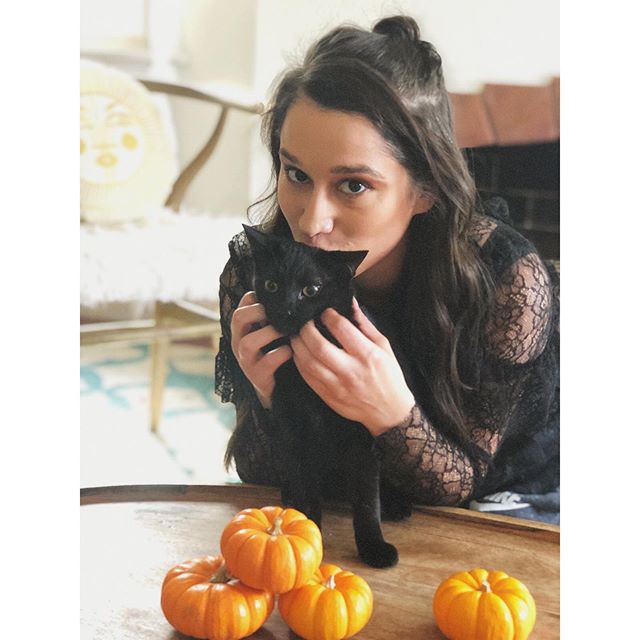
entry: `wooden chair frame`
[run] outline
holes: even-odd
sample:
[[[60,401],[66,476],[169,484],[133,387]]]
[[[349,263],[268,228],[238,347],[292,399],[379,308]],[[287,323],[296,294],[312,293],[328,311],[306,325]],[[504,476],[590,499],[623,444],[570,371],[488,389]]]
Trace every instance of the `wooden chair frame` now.
[[[211,337],[214,354],[217,349],[220,334],[219,313],[196,304],[185,301],[166,302],[155,301],[153,319],[145,320],[80,324],[80,342],[82,346],[104,343],[126,343],[138,341],[151,343],[150,419],[151,432],[156,432],[161,419],[169,345],[176,339]],[[195,86],[150,79],[139,79],[149,91],[194,99],[219,106],[221,110],[212,133],[202,148],[179,174],[164,205],[177,213],[189,186],[212,154],[220,139],[230,109],[253,114],[262,114],[263,104],[239,100],[232,100]]]

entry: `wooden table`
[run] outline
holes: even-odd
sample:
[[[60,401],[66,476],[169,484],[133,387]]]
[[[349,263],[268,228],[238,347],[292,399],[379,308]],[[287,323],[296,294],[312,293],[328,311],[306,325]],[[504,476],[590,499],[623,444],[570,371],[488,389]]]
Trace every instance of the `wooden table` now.
[[[279,504],[279,491],[250,485],[208,486],[156,485],[81,489],[81,627],[83,640],[176,640],[184,638],[167,623],[160,608],[160,588],[167,570],[186,559],[219,554],[219,540],[223,527],[234,514],[244,508]],[[371,586],[375,599],[371,620],[356,637],[366,639],[442,639],[432,616],[432,599],[438,584],[452,573],[477,567],[502,570],[525,582],[536,600],[538,615],[531,639],[559,638],[559,527],[450,508],[416,507],[409,521],[382,524],[386,539],[398,547],[400,564],[384,570],[370,568],[357,559],[349,509],[346,505],[332,504],[323,513],[324,560],[360,574]],[[291,640],[298,637],[287,629],[276,608],[265,624],[252,638]]]

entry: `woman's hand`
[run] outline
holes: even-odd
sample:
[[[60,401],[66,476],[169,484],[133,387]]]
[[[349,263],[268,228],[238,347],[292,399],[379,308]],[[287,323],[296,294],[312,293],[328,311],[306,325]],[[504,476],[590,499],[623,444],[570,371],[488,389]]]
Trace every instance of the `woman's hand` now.
[[[386,337],[378,331],[360,309],[354,299],[355,319],[359,325],[359,329],[333,309],[326,310],[321,316],[322,321],[344,349],[339,348],[322,336],[313,322],[306,323],[298,336],[291,338],[295,364],[308,385],[335,411],[344,417],[361,423],[376,437],[405,420],[416,402],[405,381],[403,373]]]
[[[275,384],[274,373],[282,364],[292,357],[292,349],[286,344],[264,354],[261,349],[283,335],[267,323],[266,317],[263,305],[257,302],[255,292],[249,291],[242,297],[237,308],[232,315],[231,324],[231,348],[242,370],[255,389],[261,403],[268,410],[271,406],[271,398]]]

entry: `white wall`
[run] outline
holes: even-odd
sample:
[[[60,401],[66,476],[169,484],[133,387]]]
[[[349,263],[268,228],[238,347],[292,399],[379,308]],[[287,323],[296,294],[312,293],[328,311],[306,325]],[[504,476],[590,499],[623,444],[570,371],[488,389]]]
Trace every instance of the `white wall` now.
[[[179,45],[187,63],[177,71],[183,78],[197,81],[232,84],[266,98],[274,77],[287,65],[299,60],[309,44],[327,30],[346,21],[370,28],[378,18],[396,13],[406,13],[416,18],[424,39],[432,41],[442,56],[448,90],[455,92],[476,92],[487,82],[542,84],[559,73],[559,0],[538,0],[534,3],[514,0],[363,0],[236,0],[232,3],[215,0],[185,0]],[[185,204],[196,209],[243,215],[248,205],[262,194],[268,183],[270,162],[259,138],[259,118],[243,114],[232,114],[217,150],[188,192]],[[211,132],[217,114],[212,107],[173,100],[183,163],[189,161]]]
[[[559,0],[539,0],[535,3],[512,0],[325,0],[321,2],[282,0],[264,0],[258,3],[256,39],[255,89],[266,95],[274,77],[287,65],[301,59],[307,47],[327,30],[346,21],[369,29],[379,18],[400,13],[413,16],[420,26],[423,39],[431,41],[441,54],[448,90],[454,92],[478,92],[485,82],[524,84],[543,84],[559,73]],[[252,155],[251,192],[255,198],[264,188],[270,160],[255,142]]]
[[[221,83],[247,90],[253,88],[255,77],[256,41],[255,37],[257,0],[235,0],[231,8],[229,3],[209,0],[190,0],[184,13],[180,49],[186,61],[180,72],[182,79],[205,83]],[[190,187],[184,203],[194,209],[219,213],[243,215],[250,202],[249,185],[251,147],[259,117],[235,111],[229,114],[223,134],[214,153]],[[182,144],[180,153],[182,165],[190,161],[213,131],[219,112],[214,106],[176,98],[173,103],[179,138]]]
[[[486,81],[517,83],[540,83],[559,73],[559,0],[539,0],[530,3],[513,0],[327,0],[320,2],[294,2],[290,0],[264,0],[258,3],[257,34],[256,86],[261,90],[267,89],[270,80],[294,53],[302,54],[308,45],[325,31],[346,21],[368,28],[380,17],[401,13],[413,16],[420,26],[423,38],[432,42],[441,53],[449,90],[456,92],[475,92]]]

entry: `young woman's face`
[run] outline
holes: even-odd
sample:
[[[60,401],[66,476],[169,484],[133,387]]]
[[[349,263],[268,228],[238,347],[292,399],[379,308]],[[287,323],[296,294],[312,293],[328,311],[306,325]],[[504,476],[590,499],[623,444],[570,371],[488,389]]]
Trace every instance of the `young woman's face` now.
[[[393,156],[386,142],[371,122],[365,116],[321,108],[307,97],[300,97],[290,108],[283,123],[280,141],[280,156],[281,164],[277,192],[278,201],[296,241],[327,250],[369,250],[368,255],[358,269],[358,283],[367,288],[383,288],[391,283],[399,272],[405,248],[405,234],[412,217],[429,209],[432,203],[430,197],[419,193],[408,172]]]

